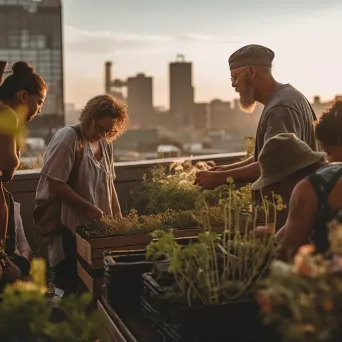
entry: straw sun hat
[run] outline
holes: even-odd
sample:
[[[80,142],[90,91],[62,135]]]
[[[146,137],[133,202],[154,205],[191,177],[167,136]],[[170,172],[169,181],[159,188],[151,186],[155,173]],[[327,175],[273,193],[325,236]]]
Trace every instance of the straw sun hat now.
[[[301,169],[320,162],[327,155],[323,152],[315,152],[304,142],[298,138],[294,133],[281,133],[271,138],[266,142],[261,151],[258,159],[261,171],[261,175],[257,181],[252,184],[252,190],[258,190],[278,182],[293,174]]]

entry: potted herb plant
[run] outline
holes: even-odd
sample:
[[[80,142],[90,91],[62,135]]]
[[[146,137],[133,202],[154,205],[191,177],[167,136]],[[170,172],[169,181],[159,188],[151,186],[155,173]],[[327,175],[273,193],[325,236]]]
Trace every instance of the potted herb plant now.
[[[230,339],[236,341],[250,341],[256,338],[264,341],[275,338],[271,332],[269,337],[258,316],[258,307],[253,295],[256,283],[267,273],[269,265],[276,255],[278,248],[273,236],[258,238],[250,230],[249,222],[255,222],[251,216],[240,226],[240,209],[245,208],[247,199],[242,193],[232,191],[233,183],[229,179],[227,196],[220,200],[225,218],[225,229],[221,235],[211,231],[209,219],[206,232],[199,234],[198,241],[182,248],[175,240],[172,232],[154,231],[155,240],[150,243],[147,250],[147,256],[153,260],[165,254],[169,260],[168,267],[157,265],[152,273],[144,274],[145,294],[142,300],[143,311],[150,320],[154,322],[167,338],[185,341],[204,341],[213,340],[218,341]],[[265,215],[269,215],[271,209],[275,212],[273,217],[276,218],[276,211],[283,209],[280,197],[274,196],[271,201],[265,198],[263,208]],[[240,329],[242,323],[247,325],[249,329]],[[255,208],[256,213],[261,208]]]

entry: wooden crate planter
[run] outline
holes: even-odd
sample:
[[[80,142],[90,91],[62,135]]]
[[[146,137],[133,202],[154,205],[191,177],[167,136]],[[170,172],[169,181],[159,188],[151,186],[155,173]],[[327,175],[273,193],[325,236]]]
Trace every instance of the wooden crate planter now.
[[[103,270],[103,256],[104,252],[117,251],[121,251],[145,249],[150,242],[152,238],[150,235],[137,235],[117,236],[95,237],[91,237],[82,227],[78,227],[76,235],[77,251],[79,260],[78,265],[78,272],[79,276],[92,294],[97,295],[101,295],[101,287],[104,282],[101,270]],[[173,231],[176,238],[197,236],[199,233],[203,232],[203,228],[194,228],[190,229],[178,229]],[[212,231],[220,232],[223,228],[216,228]]]
[[[103,276],[100,276],[92,275],[78,260],[77,265],[77,269],[78,275],[91,294],[95,296],[99,296],[102,292],[102,287],[104,283],[104,280]]]

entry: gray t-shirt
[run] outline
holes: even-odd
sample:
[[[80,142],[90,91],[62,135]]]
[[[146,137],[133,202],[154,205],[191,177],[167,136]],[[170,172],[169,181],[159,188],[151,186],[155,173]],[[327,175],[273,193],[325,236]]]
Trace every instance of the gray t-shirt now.
[[[85,139],[84,155],[79,168],[77,180],[73,188],[76,193],[108,214],[112,216],[112,199],[115,191],[114,184],[115,177],[114,162],[114,152],[113,145],[109,145],[106,141],[100,140],[103,156],[100,161],[96,160],[91,151],[88,141]],[[36,200],[48,200],[54,197],[49,185],[48,178],[65,183],[68,181],[72,168],[74,164],[78,141],[77,134],[73,128],[69,127],[64,127],[55,134],[48,146],[44,156],[44,164],[41,171],[41,175],[36,192]],[[83,214],[75,210],[69,203],[62,201],[61,222],[75,234],[76,226],[83,224],[87,221]],[[57,236],[50,239],[48,246],[49,261],[51,266],[57,265],[64,257],[61,237]]]
[[[316,120],[315,114],[310,104],[303,94],[287,83],[278,87],[268,103],[266,105],[261,115],[256,134],[256,137],[254,153],[254,160],[257,161],[259,153],[267,140],[276,135],[282,133],[293,133],[300,139],[308,144],[315,152],[319,149],[315,138],[313,122]]]

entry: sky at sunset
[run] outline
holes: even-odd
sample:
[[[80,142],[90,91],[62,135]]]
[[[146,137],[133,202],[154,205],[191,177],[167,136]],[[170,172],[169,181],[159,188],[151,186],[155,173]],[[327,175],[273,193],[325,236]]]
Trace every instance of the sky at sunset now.
[[[104,61],[113,60],[113,77],[125,79],[140,72],[154,77],[154,106],[168,106],[168,63],[174,60],[178,53],[184,54],[187,60],[193,62],[193,83],[195,87],[195,98],[197,102],[205,102],[217,98],[224,100],[231,100],[236,96],[229,82],[230,75],[227,61],[230,54],[243,45],[254,43],[268,46],[275,51],[274,74],[279,82],[289,82],[310,98],[319,93],[323,100],[330,100],[337,94],[342,94],[342,0],[233,0],[172,0],[64,0],[64,38],[65,86],[66,102],[73,102],[80,108],[91,96],[104,92]]]

